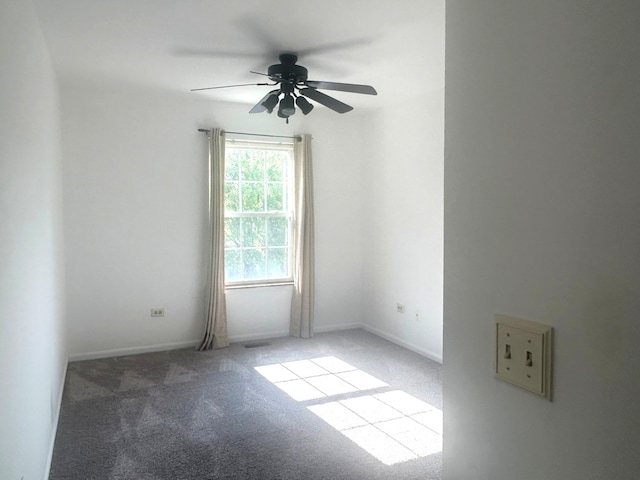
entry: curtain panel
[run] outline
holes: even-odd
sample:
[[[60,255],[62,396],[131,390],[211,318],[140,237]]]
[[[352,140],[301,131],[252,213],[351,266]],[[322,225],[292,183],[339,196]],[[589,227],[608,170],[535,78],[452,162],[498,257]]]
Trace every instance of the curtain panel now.
[[[292,299],[290,325],[290,336],[309,338],[313,336],[314,312],[314,294],[315,290],[314,273],[314,231],[313,184],[311,142],[311,135],[306,134],[301,136],[301,141],[296,142],[294,149],[294,183],[295,211],[293,255],[293,267],[294,289]]]
[[[197,350],[205,350],[229,346],[227,331],[225,288],[224,253],[224,180],[225,136],[223,130],[216,128],[211,130],[209,138],[209,242],[210,249],[209,266],[208,300],[205,332],[201,343],[197,346]]]

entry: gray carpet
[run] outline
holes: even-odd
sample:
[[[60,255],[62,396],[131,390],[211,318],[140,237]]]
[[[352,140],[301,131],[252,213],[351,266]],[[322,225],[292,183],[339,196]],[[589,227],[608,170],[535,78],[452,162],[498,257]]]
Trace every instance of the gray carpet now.
[[[441,479],[441,466],[439,413],[442,408],[441,365],[360,329],[315,335],[313,339],[282,338],[269,340],[270,345],[251,348],[236,343],[225,349],[205,352],[187,349],[69,363],[52,463],[50,479],[135,479],[139,480],[210,479],[318,480],[323,479]]]

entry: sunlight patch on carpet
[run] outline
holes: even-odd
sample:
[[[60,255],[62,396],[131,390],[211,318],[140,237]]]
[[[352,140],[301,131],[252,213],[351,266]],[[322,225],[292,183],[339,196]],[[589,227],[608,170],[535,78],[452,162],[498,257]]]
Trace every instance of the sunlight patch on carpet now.
[[[386,465],[393,465],[437,453],[442,451],[442,411],[427,403],[401,390],[390,390],[379,393],[364,394],[365,391],[390,387],[387,383],[335,357],[331,356],[255,367],[256,371],[296,401],[318,401],[323,402],[308,406],[309,410],[364,450]],[[342,395],[341,400],[330,401],[336,395]],[[344,398],[348,393],[352,396]]]

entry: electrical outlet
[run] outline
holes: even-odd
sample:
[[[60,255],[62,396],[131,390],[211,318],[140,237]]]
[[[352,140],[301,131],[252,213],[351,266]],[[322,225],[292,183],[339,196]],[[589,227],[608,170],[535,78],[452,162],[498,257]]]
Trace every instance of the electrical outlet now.
[[[538,323],[500,315],[495,315],[495,333],[496,337],[494,359],[495,373],[496,377],[537,394],[551,400],[551,356],[552,327]]]
[[[152,308],[151,311],[151,317],[164,317],[165,315],[165,309],[163,308]]]
[[[403,304],[397,303],[396,308],[398,313],[405,313],[405,306]]]

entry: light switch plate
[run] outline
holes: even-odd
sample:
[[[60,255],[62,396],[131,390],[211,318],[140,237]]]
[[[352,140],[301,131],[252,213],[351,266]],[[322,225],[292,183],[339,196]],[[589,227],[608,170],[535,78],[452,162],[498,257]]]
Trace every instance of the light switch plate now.
[[[495,318],[495,342],[494,363],[495,377],[541,396],[551,401],[552,345],[552,327],[544,324],[497,314]]]

